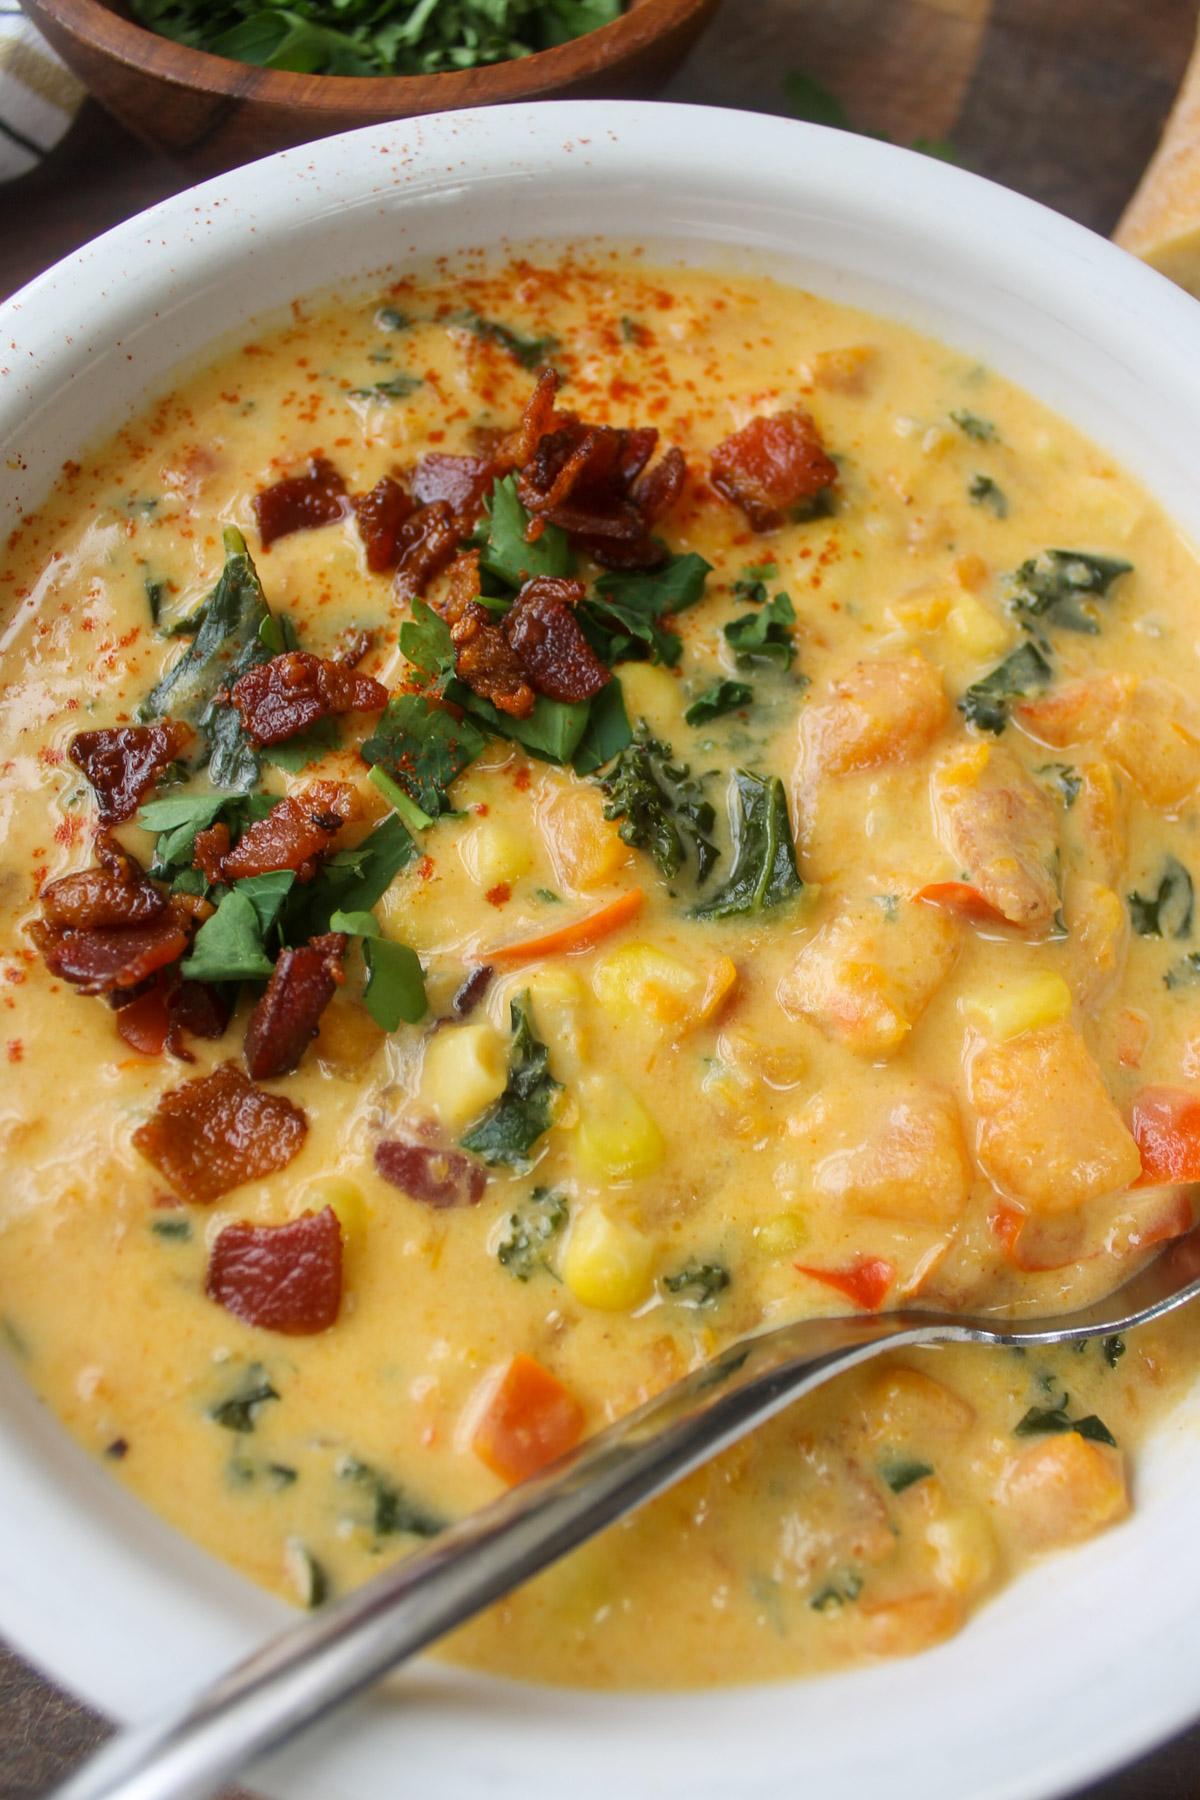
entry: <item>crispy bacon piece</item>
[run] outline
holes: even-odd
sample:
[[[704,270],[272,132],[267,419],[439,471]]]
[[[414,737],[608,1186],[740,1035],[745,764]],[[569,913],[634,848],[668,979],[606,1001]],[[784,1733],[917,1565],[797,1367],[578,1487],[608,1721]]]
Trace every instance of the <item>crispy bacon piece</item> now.
[[[422,458],[414,472],[412,488],[414,498],[421,506],[442,502],[449,506],[460,528],[460,537],[470,531],[478,518],[485,498],[491,489],[498,473],[498,465],[492,457],[431,453]]]
[[[462,534],[447,501],[436,501],[415,511],[402,525],[399,532],[395,592],[400,600],[410,600],[421,595],[429,582],[448,565],[455,555]]]
[[[542,576],[525,583],[504,622],[504,634],[516,653],[532,687],[553,700],[572,703],[591,698],[612,679],[611,672],[589,646],[571,610],[585,596],[586,588],[581,582]]]
[[[100,818],[104,825],[126,821],[132,816],[142,798],[195,735],[189,725],[168,718],[158,724],[105,729],[76,734],[69,747],[70,760],[82,771],[96,795]]]
[[[453,625],[461,618],[467,605],[480,595],[479,550],[470,550],[459,554],[450,566],[446,589],[439,603],[438,610]]]
[[[156,1056],[166,1050],[181,1060],[191,1062],[196,1059],[183,1043],[183,1030],[206,1039],[220,1038],[227,1026],[230,1014],[228,1007],[214,988],[202,982],[177,981],[173,987],[166,972],[160,970],[148,991],[134,996],[117,992],[110,996],[111,1003],[119,1007],[116,1022],[117,1034],[141,1055]]]
[[[74,985],[81,994],[94,995],[138,987],[152,974],[178,960],[187,948],[189,935],[173,913],[168,912],[144,925],[66,931],[56,934],[44,926],[31,928],[49,970]]]
[[[667,551],[647,534],[646,522],[630,492],[653,452],[659,433],[652,427],[629,430],[607,426],[590,426],[567,414],[564,423],[543,437],[518,478],[518,495],[533,519],[555,524],[568,532],[574,545],[602,562],[625,568],[652,568],[666,559]]]
[[[307,1046],[318,1034],[321,1016],[336,990],[345,980],[342,961],[349,938],[342,932],[314,937],[306,947],[283,949],[267,987],[249,1018],[244,1041],[244,1054],[249,1075],[257,1081],[290,1073],[297,1067]]]
[[[727,499],[741,508],[755,531],[772,531],[784,523],[786,513],[801,501],[810,498],[837,480],[838,468],[826,452],[815,422],[807,412],[799,408],[756,419],[718,445],[711,455],[712,486]]]
[[[497,454],[497,461],[504,471],[524,467],[534,455],[541,439],[570,416],[557,414],[555,402],[561,379],[557,371],[547,367],[541,371],[517,429],[502,445]]]
[[[633,488],[632,497],[645,525],[650,527],[671,510],[680,498],[687,477],[687,464],[683,453],[676,447],[669,448],[660,460],[639,477]]]
[[[152,1117],[133,1133],[133,1145],[187,1201],[206,1204],[248,1181],[259,1179],[286,1167],[301,1150],[308,1130],[306,1114],[283,1095],[267,1093],[255,1086],[234,1062],[223,1063],[207,1076],[191,1080],[162,1096]]]
[[[326,1330],[337,1321],[342,1293],[342,1240],[340,1224],[331,1206],[321,1212],[307,1213],[285,1224],[260,1226],[238,1221],[222,1229],[212,1247],[206,1281],[206,1295],[248,1325],[289,1335],[310,1335]]]
[[[661,565],[668,552],[649,535],[649,528],[679,497],[687,469],[680,451],[670,450],[655,468],[645,473],[659,438],[654,427],[628,429],[583,423],[574,413],[556,411],[554,404],[560,378],[554,370],[543,370],[517,430],[500,449],[497,458],[498,472],[515,467],[520,471],[517,493],[535,522],[555,523],[570,534],[573,544],[612,568],[647,569]]]
[[[119,1036],[137,1053],[146,1056],[161,1055],[169,1037],[170,1023],[162,988],[157,983],[153,988],[120,1008],[116,1018],[116,1029]]]
[[[202,1039],[215,1040],[222,1036],[229,1023],[230,1008],[217,990],[207,983],[185,979],[168,995],[167,1009],[173,1034],[185,1030]]]
[[[414,511],[414,500],[393,477],[385,476],[367,493],[355,496],[352,503],[366,551],[368,569],[378,574],[393,566],[398,556],[398,540],[400,528]]]
[[[258,493],[251,502],[264,550],[279,538],[297,531],[317,528],[344,518],[351,509],[351,500],[346,493],[344,480],[332,463],[319,454],[310,459],[309,468],[304,475],[287,478]]]
[[[46,925],[58,929],[88,930],[141,925],[163,913],[167,903],[161,891],[147,878],[135,860],[125,853],[106,832],[96,838],[96,852],[101,865],[60,878],[46,886],[40,896]]]
[[[341,782],[318,781],[275,805],[267,817],[249,826],[232,850],[221,848],[221,832],[227,845],[229,835],[222,825],[197,834],[193,863],[212,881],[230,881],[281,869],[293,869],[299,882],[311,880],[318,871],[320,860],[344,824],[359,815],[359,802],[352,788]]]
[[[247,732],[259,745],[282,742],[327,716],[355,710],[378,711],[387,706],[387,688],[370,677],[357,674],[341,662],[324,659],[305,652],[291,650],[249,670],[232,688],[232,699]]]
[[[44,918],[29,927],[49,969],[85,994],[127,994],[184,953],[190,936],[190,923],[169,907],[162,893],[105,832],[95,842],[101,867],[79,872],[50,883],[41,896]]]
[[[398,1140],[385,1140],[376,1145],[375,1162],[378,1174],[409,1196],[439,1209],[480,1202],[486,1186],[487,1172],[484,1166],[461,1152],[424,1146]]]
[[[489,611],[475,600],[467,602],[450,631],[456,650],[456,671],[460,679],[473,691],[513,717],[526,719],[532,712],[535,698],[520,658],[511,646],[504,627],[494,622]]]

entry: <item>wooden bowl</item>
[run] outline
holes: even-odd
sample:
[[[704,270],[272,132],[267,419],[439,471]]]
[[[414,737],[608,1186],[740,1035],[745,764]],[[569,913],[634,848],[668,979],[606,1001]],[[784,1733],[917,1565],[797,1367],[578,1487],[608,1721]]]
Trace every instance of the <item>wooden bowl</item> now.
[[[618,20],[558,47],[517,60],[427,76],[362,78],[299,74],[255,67],[185,47],[140,27],[100,0],[20,0],[26,13],[97,100],[139,138],[202,175],[216,173],[278,150],[358,127],[426,113],[543,98],[612,97],[650,92],[681,62],[720,0],[628,0],[628,10]]]

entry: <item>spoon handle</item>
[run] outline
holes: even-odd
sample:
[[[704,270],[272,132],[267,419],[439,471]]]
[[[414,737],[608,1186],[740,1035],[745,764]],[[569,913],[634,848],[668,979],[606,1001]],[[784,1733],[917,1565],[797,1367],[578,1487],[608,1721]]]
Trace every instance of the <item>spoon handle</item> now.
[[[402,1561],[302,1622],[289,1627],[195,1698],[156,1720],[121,1733],[57,1792],[52,1800],[200,1800],[224,1782],[565,1554],[656,1495],[798,1397],[892,1344],[934,1341],[969,1334],[937,1316],[895,1314],[808,1321],[743,1342],[596,1436],[544,1474],[523,1483],[440,1535],[427,1550]]]

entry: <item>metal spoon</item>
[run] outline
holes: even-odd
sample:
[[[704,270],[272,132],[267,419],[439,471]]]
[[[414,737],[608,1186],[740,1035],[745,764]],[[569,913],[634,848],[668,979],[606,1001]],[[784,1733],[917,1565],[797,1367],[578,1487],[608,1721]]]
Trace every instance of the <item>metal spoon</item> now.
[[[1200,1227],[1175,1242],[1117,1291],[1081,1311],[1017,1324],[916,1310],[798,1322],[743,1339],[553,1466],[442,1533],[433,1544],[280,1634],[184,1707],[118,1736],[55,1794],[54,1800],[200,1800],[251,1762],[282,1745],[385,1674],[623,1516],[631,1512],[796,1400],[838,1374],[893,1347],[962,1342],[1008,1347],[1048,1345],[1123,1331],[1161,1316],[1200,1294]]]

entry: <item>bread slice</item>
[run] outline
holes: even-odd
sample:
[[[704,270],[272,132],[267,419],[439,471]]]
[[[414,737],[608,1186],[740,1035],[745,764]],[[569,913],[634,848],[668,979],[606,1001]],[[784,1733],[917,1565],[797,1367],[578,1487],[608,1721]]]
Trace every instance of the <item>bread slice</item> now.
[[[1114,233],[1115,241],[1192,293],[1200,298],[1200,46],[1198,42],[1157,150]]]

